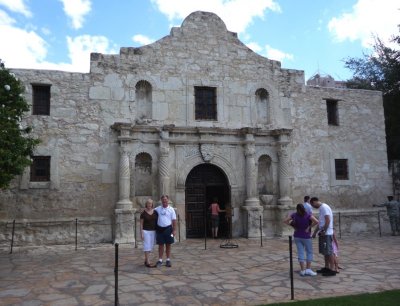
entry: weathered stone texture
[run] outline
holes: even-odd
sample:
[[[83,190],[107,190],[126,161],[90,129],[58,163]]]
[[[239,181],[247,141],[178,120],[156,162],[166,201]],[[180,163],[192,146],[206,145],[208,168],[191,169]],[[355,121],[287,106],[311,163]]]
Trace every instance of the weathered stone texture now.
[[[180,27],[172,28],[171,34],[149,45],[138,48],[121,48],[119,54],[108,55],[96,53],[91,54],[90,74],[37,70],[13,70],[26,85],[26,98],[32,104],[32,84],[51,84],[51,101],[50,116],[27,115],[23,121],[34,126],[34,133],[42,140],[35,154],[51,156],[51,182],[38,183],[29,181],[29,170],[14,182],[11,189],[0,192],[0,217],[5,223],[15,219],[33,221],[99,218],[105,221],[94,230],[92,224],[86,224],[85,241],[95,242],[113,239],[112,234],[125,243],[135,240],[129,216],[142,207],[146,197],[158,198],[164,192],[168,192],[182,219],[182,238],[186,235],[188,199],[186,181],[192,169],[199,165],[210,164],[225,173],[229,194],[225,200],[232,212],[232,234],[256,237],[258,232],[259,216],[263,215],[263,230],[269,235],[282,234],[281,219],[294,204],[300,202],[305,194],[317,195],[336,209],[362,209],[380,201],[390,192],[385,143],[382,98],[379,92],[305,86],[303,71],[281,68],[280,63],[258,55],[244,45],[225,25],[219,17],[211,13],[195,12],[187,17]],[[216,87],[217,120],[195,120],[195,86]],[[337,181],[334,176],[334,158],[344,158],[349,160],[349,180]],[[332,126],[327,124],[326,99],[338,100],[339,126]],[[60,226],[52,240],[59,242],[64,239]],[[34,240],[21,233],[27,241],[50,241],[39,234]],[[260,88],[268,94],[262,99],[255,94]],[[142,153],[144,164],[139,166],[137,158]]]

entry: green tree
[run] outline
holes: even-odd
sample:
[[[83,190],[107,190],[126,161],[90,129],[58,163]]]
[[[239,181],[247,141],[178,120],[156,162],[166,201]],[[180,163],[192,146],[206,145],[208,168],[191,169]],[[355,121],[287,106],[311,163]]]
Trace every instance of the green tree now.
[[[399,47],[395,49],[387,46],[378,38],[376,37],[372,55],[364,54],[364,58],[348,58],[345,62],[345,67],[353,71],[353,77],[346,82],[349,88],[369,89],[380,90],[383,94],[383,103],[385,118],[385,124],[388,160],[400,160],[400,34],[392,38],[393,43]]]
[[[31,165],[31,157],[35,147],[40,141],[29,136],[32,129],[30,126],[22,127],[21,124],[22,115],[29,110],[29,106],[23,96],[23,84],[5,67],[4,63],[0,59],[0,189],[7,188],[14,177],[21,174],[27,165]]]

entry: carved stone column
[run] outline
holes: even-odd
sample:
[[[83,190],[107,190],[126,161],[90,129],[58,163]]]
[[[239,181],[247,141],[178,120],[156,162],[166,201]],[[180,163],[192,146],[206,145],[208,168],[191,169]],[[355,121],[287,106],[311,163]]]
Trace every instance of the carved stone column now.
[[[289,150],[288,143],[289,145],[289,140],[287,135],[280,135],[279,143],[280,147],[278,152],[279,160],[279,183],[280,197],[278,200],[278,204],[283,205],[292,205],[293,201],[290,197],[291,191],[289,172]]]
[[[246,197],[245,206],[259,206],[260,202],[257,196],[257,174],[255,160],[255,148],[254,139],[253,135],[249,134],[245,136],[248,142],[245,148],[245,153],[246,167],[245,169],[246,173],[245,177],[246,181]]]
[[[132,208],[132,203],[129,198],[130,194],[130,164],[129,157],[128,153],[123,146],[120,148],[120,152],[119,175],[119,200],[117,203],[117,209],[128,209]]]
[[[129,198],[130,196],[130,169],[129,154],[128,154],[125,141],[121,140],[120,154],[119,173],[119,200],[116,204],[115,215],[115,232],[114,243],[131,243],[135,241],[134,234],[135,219],[134,217],[135,209],[133,209],[132,203]]]
[[[257,195],[257,172],[255,158],[255,144],[254,137],[251,133],[246,135],[245,156],[245,163],[246,161],[245,174],[246,198],[244,206],[242,206],[244,217],[243,219],[245,223],[245,234],[247,238],[257,238],[261,236],[260,227],[260,220],[262,223],[262,214],[263,208],[260,204],[260,201]]]
[[[159,171],[159,176],[160,182],[159,180],[160,187],[159,192],[160,190],[160,195],[164,195],[165,194],[169,195],[170,190],[169,189],[170,184],[169,169],[169,149],[170,151],[169,142],[169,132],[163,130],[160,135],[160,148]]]

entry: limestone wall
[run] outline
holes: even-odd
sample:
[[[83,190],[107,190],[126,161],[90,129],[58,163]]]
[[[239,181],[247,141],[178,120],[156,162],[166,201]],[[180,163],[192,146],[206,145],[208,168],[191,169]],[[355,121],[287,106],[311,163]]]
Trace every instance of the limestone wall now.
[[[254,131],[255,161],[265,154],[271,159],[270,203],[262,205],[276,205],[279,198],[279,160],[277,152],[280,130],[291,131],[289,174],[294,204],[300,202],[305,194],[316,195],[336,209],[363,209],[381,201],[391,192],[387,166],[382,100],[380,92],[305,86],[303,71],[280,68],[280,63],[258,55],[244,45],[234,33],[227,31],[226,26],[217,15],[197,11],[186,18],[181,27],[173,28],[169,35],[149,45],[138,48],[121,48],[119,55],[92,53],[90,73],[85,74],[56,71],[16,69],[12,71],[26,84],[26,99],[32,103],[32,83],[51,84],[50,116],[35,116],[28,114],[23,122],[33,125],[35,133],[42,141],[34,154],[51,156],[51,182],[37,183],[29,182],[29,169],[14,181],[10,189],[0,192],[0,222],[6,223],[16,219],[20,223],[98,218],[110,225],[95,229],[88,223],[85,240],[95,242],[112,239],[112,225],[115,206],[118,199],[119,144],[117,131],[111,128],[115,123],[128,123],[132,129],[128,138],[131,168],[133,172],[137,153],[146,152],[153,158],[150,194],[136,197],[134,176],[131,183],[130,198],[135,208],[140,208],[148,195],[158,200],[160,193],[160,184],[158,171],[160,132],[166,126],[172,129],[168,161],[170,196],[184,216],[185,179],[191,168],[203,161],[197,150],[200,143],[211,143],[217,145],[215,164],[229,176],[233,211],[233,235],[243,235],[243,227],[241,207],[246,199],[244,141],[243,128]],[[194,86],[214,86],[217,91],[217,120],[195,120]],[[267,233],[282,232],[281,213],[272,208],[264,211],[265,229]],[[348,158],[350,169],[350,180],[338,182],[334,177],[334,158]],[[339,100],[339,126],[328,126],[325,98]],[[261,113],[255,94],[260,87],[268,92],[267,110]],[[151,85],[151,92],[144,104],[135,87],[141,80]],[[60,232],[52,238],[57,241],[63,238],[61,222],[53,232]],[[38,231],[28,230],[24,233],[37,233],[37,241],[47,241]],[[26,234],[20,234],[27,240],[32,239]],[[210,127],[213,132],[200,132]],[[197,152],[191,156],[190,148]]]
[[[117,144],[110,128],[103,118],[101,106],[91,102],[87,95],[91,77],[87,74],[71,73],[55,71],[13,70],[18,78],[26,84],[26,98],[30,104],[32,100],[32,90],[30,84],[34,83],[45,84],[51,84],[51,97],[50,116],[35,116],[28,114],[23,121],[33,126],[33,132],[41,141],[34,155],[51,156],[51,183],[29,182],[29,167],[24,174],[13,181],[10,189],[0,192],[0,218],[6,222],[10,222],[14,219],[21,223],[38,221],[95,217],[105,218],[110,223],[117,196],[117,188],[116,181],[118,158]],[[101,231],[104,237],[112,237],[111,225],[106,229]],[[93,241],[98,241],[97,234],[93,233]]]
[[[313,87],[307,87],[305,92],[300,94],[294,101],[292,116],[294,128],[293,133],[292,153],[293,175],[293,201],[300,203],[306,194],[315,195],[335,208],[349,209],[370,207],[374,204],[381,202],[392,192],[387,163],[382,97],[380,92],[363,90],[353,90]],[[339,126],[327,125],[326,99],[338,99],[339,121]],[[349,180],[335,180],[334,158],[343,158],[349,160]]]

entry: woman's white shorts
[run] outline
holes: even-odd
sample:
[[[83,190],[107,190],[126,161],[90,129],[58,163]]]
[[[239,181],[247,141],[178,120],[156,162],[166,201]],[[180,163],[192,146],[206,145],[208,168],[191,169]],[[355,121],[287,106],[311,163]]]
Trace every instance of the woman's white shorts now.
[[[143,230],[143,239],[144,237],[143,244],[143,251],[146,252],[152,252],[155,244],[155,231],[153,231]]]

